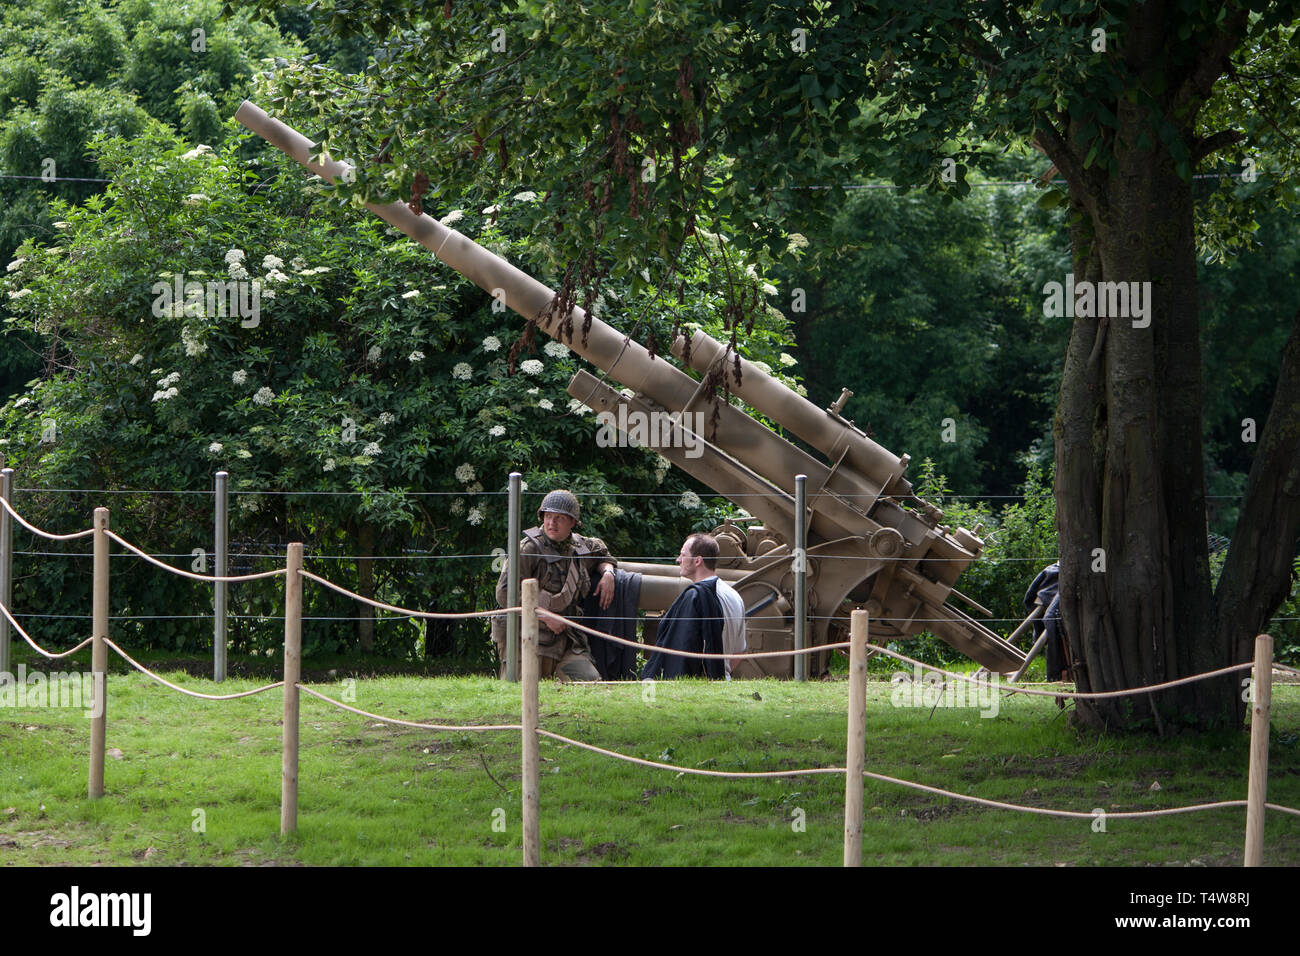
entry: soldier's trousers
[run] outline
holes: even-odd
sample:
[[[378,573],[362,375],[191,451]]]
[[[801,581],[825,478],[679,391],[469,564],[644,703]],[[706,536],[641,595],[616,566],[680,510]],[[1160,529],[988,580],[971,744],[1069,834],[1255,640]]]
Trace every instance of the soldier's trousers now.
[[[590,653],[579,649],[570,640],[562,657],[558,659],[539,655],[539,678],[546,679],[554,676],[561,680],[576,681],[595,681],[601,678]],[[500,678],[505,679],[504,653],[499,648],[499,655],[502,659],[500,670]]]

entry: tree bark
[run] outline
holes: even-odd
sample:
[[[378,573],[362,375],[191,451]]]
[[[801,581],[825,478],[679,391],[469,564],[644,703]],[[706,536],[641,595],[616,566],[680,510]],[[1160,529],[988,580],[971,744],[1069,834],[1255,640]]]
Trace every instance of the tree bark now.
[[[1072,230],[1076,282],[1124,282],[1131,290],[1147,288],[1145,320],[1139,320],[1130,297],[1128,315],[1074,319],[1055,427],[1062,608],[1080,691],[1111,690],[1150,685],[1230,664],[1233,646],[1216,630],[1210,591],[1202,444],[1202,404],[1192,186],[1178,175],[1173,157],[1161,143],[1137,149],[1140,134],[1154,125],[1149,108],[1117,100],[1116,167],[1104,180],[1086,174],[1068,157],[1049,154],[1061,169],[1077,171],[1069,186],[1075,208],[1087,218]],[[1218,679],[1154,694],[1078,703],[1075,720],[1087,726],[1111,730],[1225,726],[1241,718],[1233,679]],[[1069,139],[1057,138],[1056,151],[1069,147]]]

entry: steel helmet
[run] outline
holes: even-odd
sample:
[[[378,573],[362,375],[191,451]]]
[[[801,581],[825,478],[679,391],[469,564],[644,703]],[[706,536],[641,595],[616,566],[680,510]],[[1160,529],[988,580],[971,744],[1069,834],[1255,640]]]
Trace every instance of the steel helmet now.
[[[575,526],[580,523],[580,508],[578,498],[568,490],[558,489],[550,492],[546,495],[538,511],[539,520],[544,512],[558,513],[571,517],[575,522]]]

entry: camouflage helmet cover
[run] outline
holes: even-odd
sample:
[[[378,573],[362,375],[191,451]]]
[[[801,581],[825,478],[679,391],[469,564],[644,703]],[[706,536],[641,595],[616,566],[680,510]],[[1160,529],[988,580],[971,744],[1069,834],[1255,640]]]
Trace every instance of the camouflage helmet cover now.
[[[550,492],[545,496],[538,512],[539,520],[544,512],[551,512],[565,515],[571,517],[576,524],[580,524],[580,508],[578,500],[569,490],[558,489]]]

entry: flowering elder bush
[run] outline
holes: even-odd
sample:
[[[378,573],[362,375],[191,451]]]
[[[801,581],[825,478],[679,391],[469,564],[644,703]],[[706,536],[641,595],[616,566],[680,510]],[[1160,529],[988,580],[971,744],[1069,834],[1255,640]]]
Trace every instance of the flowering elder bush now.
[[[189,147],[156,128],[136,141],[98,139],[95,151],[114,184],[82,209],[57,209],[66,226],[55,246],[24,245],[0,282],[16,324],[40,332],[47,352],[47,374],[1,412],[5,456],[27,488],[208,490],[217,469],[229,471],[234,573],[273,568],[290,540],[306,542],[309,567],[346,586],[407,606],[458,610],[493,607],[494,549],[505,545],[507,474],[518,467],[528,482],[526,521],[547,489],[563,484],[583,495],[584,527],[624,554],[673,556],[684,534],[715,516],[659,456],[644,449],[597,447],[595,419],[563,391],[579,360],[561,343],[538,341],[509,373],[509,351],[523,323],[378,219],[357,211],[276,155],[241,162],[241,141],[219,150]],[[112,497],[113,527],[148,550],[180,558],[211,549],[211,500],[205,496],[141,494]],[[456,652],[486,657],[486,622],[455,626],[307,621],[303,637],[309,651],[369,647],[398,655]],[[114,563],[115,615],[204,614],[210,607],[210,589],[139,564]],[[686,284],[668,294],[633,294],[611,283],[605,295],[607,319],[664,339],[675,321],[709,326],[710,296]],[[89,604],[88,580],[69,572],[81,559],[50,559],[19,575],[14,604],[76,613]],[[529,270],[528,247],[508,223],[515,196],[499,201],[497,223],[478,198],[443,214],[464,231]],[[22,511],[55,528],[84,527],[105,496],[49,492],[19,496]],[[150,621],[129,625],[140,643],[181,650],[207,644],[210,621]],[[272,580],[231,587],[233,613],[280,614],[282,584]],[[236,649],[271,653],[282,639],[279,622],[238,620],[231,629]],[[356,618],[359,606],[322,588],[307,587],[307,616]],[[769,315],[765,334],[772,348],[753,356],[776,366],[791,347],[780,314]]]

